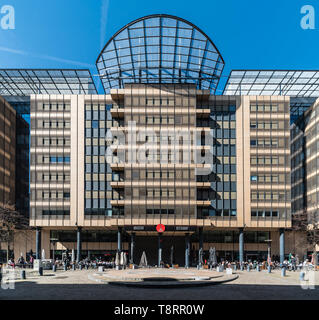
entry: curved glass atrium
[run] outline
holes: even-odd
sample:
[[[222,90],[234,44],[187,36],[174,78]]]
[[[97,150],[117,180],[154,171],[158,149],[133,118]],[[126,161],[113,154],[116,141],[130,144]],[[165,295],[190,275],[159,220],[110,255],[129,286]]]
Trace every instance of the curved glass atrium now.
[[[98,57],[96,64],[106,93],[112,89],[123,88],[125,83],[195,83],[198,89],[207,89],[214,94],[224,66],[224,61],[214,44],[207,35],[194,25],[184,19],[167,15],[151,15],[131,22],[116,33],[108,42]]]

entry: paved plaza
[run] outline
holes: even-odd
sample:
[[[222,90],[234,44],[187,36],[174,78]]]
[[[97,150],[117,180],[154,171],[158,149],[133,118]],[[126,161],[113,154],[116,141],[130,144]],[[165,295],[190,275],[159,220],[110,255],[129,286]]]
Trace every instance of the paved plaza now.
[[[214,300],[245,299],[252,300],[267,299],[271,300],[282,299],[304,299],[319,300],[319,272],[315,272],[315,288],[303,289],[299,280],[299,272],[287,272],[286,278],[281,276],[280,269],[269,274],[265,271],[236,272],[237,278],[232,281],[211,286],[191,288],[133,288],[122,286],[113,286],[100,279],[126,279],[137,280],[142,277],[172,277],[180,280],[192,277],[204,279],[208,278],[225,277],[226,273],[219,273],[215,271],[194,269],[162,270],[151,269],[151,270],[140,269],[136,270],[124,270],[120,271],[108,270],[102,274],[94,270],[58,271],[54,273],[50,271],[45,271],[43,276],[33,273],[27,273],[27,280],[15,280],[13,289],[0,289],[0,300],[25,299],[66,300],[96,299],[101,300],[185,300],[189,299],[198,300]]]

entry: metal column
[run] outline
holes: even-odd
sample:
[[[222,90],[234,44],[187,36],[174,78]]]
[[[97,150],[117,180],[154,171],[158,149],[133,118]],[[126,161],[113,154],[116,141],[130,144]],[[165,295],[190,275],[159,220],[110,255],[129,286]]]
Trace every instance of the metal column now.
[[[36,259],[41,259],[41,229],[40,227],[36,227]]]
[[[131,233],[131,237],[130,250],[130,263],[133,264],[134,264],[134,255],[135,239],[135,233]]]
[[[159,232],[158,237],[158,267],[161,267],[162,256],[162,252],[161,239],[161,235]]]
[[[81,238],[81,229],[83,228],[79,227],[77,229],[77,254],[76,261],[78,264],[81,260],[81,251],[82,247]]]
[[[285,256],[285,234],[284,229],[280,229],[279,231],[280,235],[280,240],[279,238],[280,246],[280,263],[283,263]]]
[[[122,228],[120,227],[119,226],[117,235],[118,237],[118,249],[117,247],[118,252],[121,252],[122,250]]]
[[[244,232],[243,228],[240,228],[239,231],[239,261],[241,265],[244,261]]]
[[[189,263],[190,247],[190,238],[189,234],[186,234],[185,243],[185,268],[189,268]]]
[[[199,267],[202,267],[201,259],[201,255],[203,250],[203,227],[200,227],[199,230],[199,246],[198,259],[198,263]]]

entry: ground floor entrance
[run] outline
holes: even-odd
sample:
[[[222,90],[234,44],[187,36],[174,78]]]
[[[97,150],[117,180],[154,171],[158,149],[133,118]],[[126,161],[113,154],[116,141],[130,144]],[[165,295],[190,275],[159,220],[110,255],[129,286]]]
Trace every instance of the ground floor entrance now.
[[[185,262],[185,237],[181,236],[161,236],[159,241],[159,236],[136,236],[134,252],[134,263],[139,264],[144,250],[149,265],[154,266],[158,264],[159,246],[159,242],[160,240],[161,254],[162,260],[164,264],[171,264],[171,260],[175,264],[182,266],[184,266]],[[192,254],[189,255],[192,256]]]
[[[272,260],[280,261],[292,254],[298,254],[300,259],[307,255],[307,250],[298,245],[304,235],[287,230],[273,230],[213,229],[189,228],[181,227],[167,228],[159,235],[155,226],[149,230],[145,227],[123,227],[110,229],[104,228],[50,228],[38,228],[29,232],[15,234],[15,239],[11,246],[14,250],[14,256],[15,262],[22,255],[27,261],[31,251],[40,258],[44,256],[48,259],[61,259],[64,252],[73,253],[77,262],[86,258],[111,262],[115,260],[116,253],[120,251],[126,252],[129,264],[132,256],[135,264],[139,264],[144,251],[148,265],[153,266],[158,265],[159,257],[164,265],[176,264],[182,267],[186,264],[190,267],[196,267],[199,262],[199,255],[201,251],[204,264],[209,261],[209,249],[214,247],[217,261],[265,261],[270,252]],[[3,244],[0,248],[0,259],[6,260],[6,252],[7,244]]]

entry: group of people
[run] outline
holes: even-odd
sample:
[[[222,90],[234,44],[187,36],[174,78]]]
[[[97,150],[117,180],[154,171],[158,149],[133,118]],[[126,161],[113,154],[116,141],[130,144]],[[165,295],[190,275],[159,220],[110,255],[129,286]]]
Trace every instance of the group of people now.
[[[111,268],[115,267],[115,264],[114,259],[111,261],[106,261],[100,257],[99,258],[95,257],[92,259],[88,257],[87,256],[84,260],[83,258],[79,263],[76,263],[74,260],[73,262],[71,257],[68,250],[62,255],[62,259],[55,259],[54,264],[57,266],[66,266],[67,269],[71,268],[73,264],[78,264],[78,265],[83,267],[92,268],[96,268],[100,266],[102,266],[106,268]]]
[[[275,269],[286,268],[286,270],[295,271],[303,269],[310,269],[314,267],[314,264],[307,259],[305,259],[302,263],[297,255],[295,256],[290,253],[289,258],[285,259],[281,264],[278,260],[270,261],[261,261],[253,260],[255,261],[250,260],[246,261],[241,264],[237,261],[233,262],[231,261],[223,260],[217,265],[224,268],[231,268],[240,270],[241,266],[245,269],[249,269],[252,270],[257,269],[258,266],[261,269],[267,269],[269,265],[273,270]]]
[[[17,261],[17,264],[13,258],[10,258],[7,263],[8,267],[13,268],[17,267],[16,266],[24,268],[27,267],[33,267],[34,259],[31,255],[28,261],[25,260],[23,256],[20,256]]]

